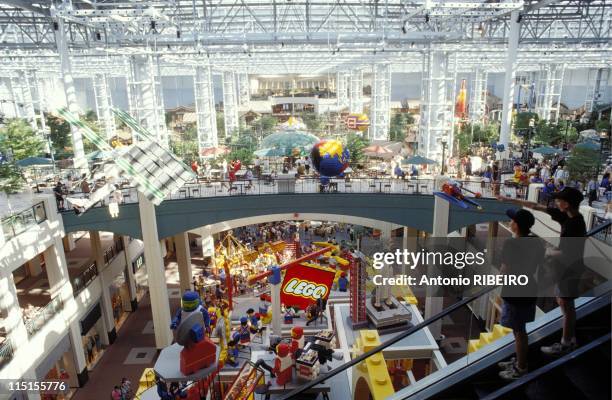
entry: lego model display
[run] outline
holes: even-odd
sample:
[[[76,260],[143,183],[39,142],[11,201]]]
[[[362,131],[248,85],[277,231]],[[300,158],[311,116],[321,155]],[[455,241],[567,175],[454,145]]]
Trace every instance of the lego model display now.
[[[285,343],[279,343],[276,348],[276,357],[274,365],[274,372],[276,376],[276,384],[283,386],[292,381],[293,363],[293,359],[290,354],[290,350],[289,346]]]
[[[470,198],[465,196],[461,191],[466,191],[474,194],[474,198],[479,198],[482,196],[479,193],[473,192],[461,187],[460,183],[450,180],[442,184],[441,191],[435,191],[434,195],[448,201],[452,204],[454,204],[462,208],[467,209],[471,207],[475,207],[476,209],[481,210],[482,206],[478,203]]]
[[[259,369],[256,365],[250,362],[246,362],[241,368],[236,378],[226,392],[224,399],[227,400],[245,400],[250,399],[256,387],[259,383],[263,383],[264,377],[264,372]]]

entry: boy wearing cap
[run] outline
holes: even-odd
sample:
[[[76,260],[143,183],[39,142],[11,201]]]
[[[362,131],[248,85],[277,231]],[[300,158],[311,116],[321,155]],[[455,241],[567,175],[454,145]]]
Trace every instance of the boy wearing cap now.
[[[514,237],[505,241],[502,252],[500,274],[511,275],[524,275],[528,277],[528,284],[521,287],[515,287],[503,286],[501,294],[504,301],[502,309],[501,325],[512,329],[515,339],[516,357],[507,362],[498,363],[503,370],[498,375],[505,380],[515,380],[527,373],[528,345],[528,339],[526,331],[526,323],[535,319],[536,300],[535,294],[537,287],[535,280],[535,273],[538,267],[542,265],[544,260],[545,249],[541,239],[530,234],[530,229],[535,224],[535,219],[532,213],[523,209],[510,209],[505,212],[511,220],[510,227]]]
[[[583,217],[579,211],[580,204],[584,198],[581,192],[574,188],[566,187],[561,191],[553,194],[552,198],[556,200],[556,208],[543,206],[539,204],[527,201],[502,197],[498,199],[512,202],[519,205],[548,213],[552,219],[561,225],[559,252],[555,258],[562,269],[557,281],[556,290],[557,302],[564,316],[563,333],[561,341],[550,346],[541,347],[543,353],[553,356],[561,356],[575,349],[576,345],[575,329],[576,315],[574,300],[578,295],[578,285],[584,269],[583,259],[584,251],[584,239],[576,239],[586,237],[586,225]]]

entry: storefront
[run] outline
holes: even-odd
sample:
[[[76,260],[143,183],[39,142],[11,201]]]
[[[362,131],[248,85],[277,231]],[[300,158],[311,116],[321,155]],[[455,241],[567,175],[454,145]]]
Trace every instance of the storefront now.
[[[51,394],[47,394],[41,393],[41,400],[66,400],[71,398],[79,385],[79,381],[74,364],[73,350],[71,346],[71,342],[67,334],[60,341],[50,352],[47,356],[38,366],[35,370],[38,380],[46,380],[59,379],[68,381],[69,388],[65,393]]]
[[[132,271],[133,271],[136,289],[136,299],[139,303],[143,296],[147,293],[148,289],[148,283],[145,262],[144,253],[142,253],[132,261]]]
[[[104,334],[104,324],[100,304],[96,302],[96,305],[89,310],[84,318],[80,322],[82,340],[82,344],[88,369],[91,371],[102,355],[104,351],[101,341],[101,335]]]
[[[119,329],[125,320],[128,314],[131,310],[131,305],[128,280],[127,277],[127,272],[124,268],[120,273],[115,276],[109,288],[109,292],[111,301],[113,317],[116,331]]]

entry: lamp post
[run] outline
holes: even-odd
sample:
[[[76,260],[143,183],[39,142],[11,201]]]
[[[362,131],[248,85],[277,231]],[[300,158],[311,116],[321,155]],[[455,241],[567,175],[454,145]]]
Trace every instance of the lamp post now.
[[[442,159],[441,170],[441,174],[444,175],[445,171],[445,154],[447,143],[444,139],[442,142],[441,140],[442,150]]]

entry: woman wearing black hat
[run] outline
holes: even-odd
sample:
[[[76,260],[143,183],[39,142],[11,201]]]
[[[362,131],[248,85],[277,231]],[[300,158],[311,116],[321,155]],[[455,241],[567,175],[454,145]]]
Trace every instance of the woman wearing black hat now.
[[[536,308],[536,297],[537,285],[535,281],[535,274],[538,268],[543,264],[545,251],[544,245],[541,239],[532,235],[530,231],[535,222],[535,218],[531,212],[523,209],[509,209],[506,213],[511,220],[512,238],[505,241],[501,255],[501,263],[500,274],[520,276],[524,274],[528,279],[528,283],[524,286],[519,287],[503,286],[501,294],[504,301],[502,309],[501,325],[512,329],[515,339],[516,357],[507,362],[503,362],[498,365],[503,369],[499,374],[502,379],[509,380],[515,380],[527,373],[528,347],[528,337],[526,331],[526,323],[534,320]]]
[[[550,346],[545,346],[541,349],[545,354],[553,356],[560,356],[572,351],[576,346],[575,328],[576,314],[574,300],[579,295],[578,288],[581,276],[584,270],[583,258],[584,254],[584,238],[586,234],[586,225],[583,217],[579,211],[580,204],[584,198],[581,192],[574,188],[566,187],[561,191],[552,194],[552,198],[556,200],[556,207],[548,207],[532,202],[504,197],[498,197],[499,200],[512,202],[519,205],[548,213],[552,219],[561,225],[559,251],[555,259],[562,272],[558,274],[556,289],[557,302],[564,316],[563,333],[561,341]]]

